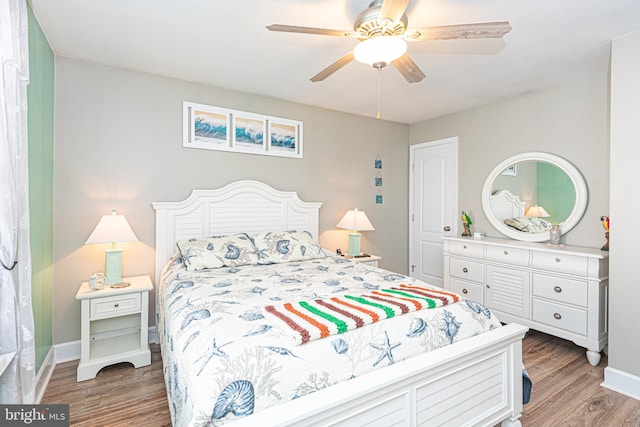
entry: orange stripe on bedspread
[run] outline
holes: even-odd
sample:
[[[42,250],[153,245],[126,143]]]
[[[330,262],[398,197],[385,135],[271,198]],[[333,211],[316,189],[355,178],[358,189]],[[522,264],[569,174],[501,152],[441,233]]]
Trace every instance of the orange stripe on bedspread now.
[[[326,337],[330,335],[330,331],[328,327],[296,309],[295,309],[291,303],[284,304],[284,308],[308,322],[320,330],[320,334],[322,338]]]

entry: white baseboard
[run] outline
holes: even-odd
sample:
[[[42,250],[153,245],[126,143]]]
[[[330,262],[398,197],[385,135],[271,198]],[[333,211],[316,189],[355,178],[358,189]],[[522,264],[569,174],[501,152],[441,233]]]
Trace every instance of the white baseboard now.
[[[620,393],[638,400],[640,400],[640,377],[628,373],[608,366],[604,371],[604,381],[601,385],[616,392]]]
[[[80,340],[64,343],[54,345],[55,351],[55,360],[56,364],[61,363],[67,362],[80,359],[81,349]]]
[[[81,351],[81,347],[80,340],[70,342],[58,344],[54,346],[55,350],[55,363],[62,363],[66,362],[80,359]],[[149,343],[156,343],[156,330],[155,326],[153,326],[148,328],[148,337]]]
[[[36,382],[35,393],[35,403],[38,404],[40,403],[45,392],[47,387],[56,365],[54,358],[55,351],[53,347],[51,347],[48,352],[35,378]]]

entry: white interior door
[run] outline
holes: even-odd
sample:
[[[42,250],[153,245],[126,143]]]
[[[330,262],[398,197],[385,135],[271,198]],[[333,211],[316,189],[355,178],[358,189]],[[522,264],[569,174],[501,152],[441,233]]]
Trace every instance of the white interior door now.
[[[457,177],[458,137],[446,139],[410,146],[410,180],[409,271],[411,276],[437,286],[443,286],[443,236],[456,235],[458,226],[458,186]]]

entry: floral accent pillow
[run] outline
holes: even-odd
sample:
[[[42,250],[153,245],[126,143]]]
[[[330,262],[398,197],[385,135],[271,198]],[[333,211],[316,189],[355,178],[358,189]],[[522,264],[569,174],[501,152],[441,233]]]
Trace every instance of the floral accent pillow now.
[[[186,267],[188,271],[197,271],[207,269],[225,267],[235,267],[243,265],[258,263],[258,257],[256,249],[251,240],[245,233],[225,236],[213,236],[208,238],[181,240],[177,242],[177,246],[180,252]]]
[[[518,217],[514,218],[508,218],[504,220],[505,224],[518,230],[524,232],[529,232],[534,233],[547,231],[551,228],[552,224],[545,220],[540,218],[532,217],[531,218],[525,217]]]
[[[318,258],[324,258],[326,255],[322,248],[316,243],[310,233],[306,231],[281,231],[277,232],[265,232],[252,236],[253,241],[258,253],[259,260],[258,264],[267,264],[306,260]]]

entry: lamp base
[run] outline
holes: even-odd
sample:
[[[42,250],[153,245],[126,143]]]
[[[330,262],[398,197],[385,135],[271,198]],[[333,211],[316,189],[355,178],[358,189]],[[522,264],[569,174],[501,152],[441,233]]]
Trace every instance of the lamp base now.
[[[105,267],[105,275],[107,280],[107,284],[110,285],[122,282],[121,273],[121,259],[122,249],[117,248],[115,249],[105,249],[106,256]]]
[[[351,233],[350,235],[349,233],[348,251],[348,255],[351,256],[359,256],[361,252],[360,239],[360,234],[356,233]]]

